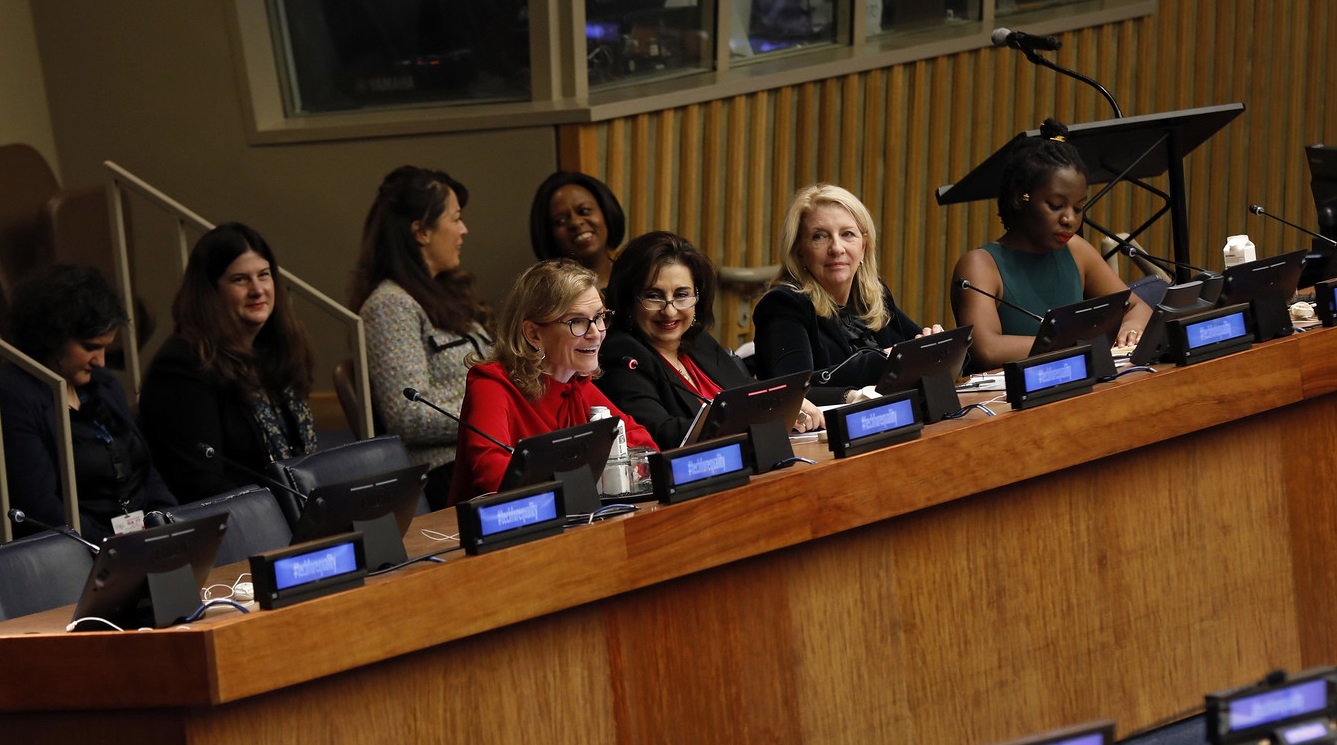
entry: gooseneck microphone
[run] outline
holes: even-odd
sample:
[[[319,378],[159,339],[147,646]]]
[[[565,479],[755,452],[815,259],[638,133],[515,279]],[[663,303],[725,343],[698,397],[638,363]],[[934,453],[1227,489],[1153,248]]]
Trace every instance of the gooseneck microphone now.
[[[833,376],[843,367],[855,359],[867,353],[877,353],[885,357],[883,350],[865,347],[856,350],[847,358],[835,366],[822,371],[816,375],[819,385],[824,385],[828,384]]]
[[[7,513],[9,519],[15,524],[30,523],[40,529],[52,531],[77,541],[85,546],[95,555],[100,553],[100,547],[84,538],[76,531],[66,525],[53,526],[26,515],[22,509],[12,508]]]
[[[305,505],[308,500],[308,496],[261,473],[229,458],[220,453],[207,443],[197,443],[196,448],[206,461],[217,458],[228,467],[240,472],[255,479],[257,483],[272,489],[277,489],[295,497],[300,505]]]
[[[670,376],[671,384],[688,393],[696,398],[703,403],[708,404],[712,403],[713,399],[708,398],[692,390],[680,381],[674,379]],[[636,371],[640,370],[640,365],[638,360],[634,356],[626,355],[619,359],[619,364],[625,366],[628,371]]]
[[[1000,27],[994,30],[991,36],[992,43],[998,47],[1006,47],[1021,51],[1031,63],[1045,67],[1084,83],[1098,91],[1112,107],[1116,118],[1123,118],[1124,114],[1112,95],[1103,85],[1088,76],[1058,65],[1039,55],[1037,51],[1058,51],[1062,45],[1060,40],[1052,36],[1037,36]]]
[[[991,36],[992,44],[997,47],[1007,47],[1027,52],[1042,51],[1058,51],[1062,46],[1062,42],[1055,36],[1038,36],[1019,31],[1015,31],[1001,27],[994,30]]]
[[[1325,242],[1331,246],[1337,247],[1337,240],[1328,237],[1300,226],[1268,212],[1260,204],[1251,204],[1248,208],[1248,212],[1255,215],[1267,217]]]
[[[1025,314],[1039,322],[1043,322],[1043,317],[1027,309],[998,296],[977,287],[964,278],[958,278],[953,282],[958,288],[971,290],[978,293],[995,300],[1000,303]]]
[[[1155,256],[1126,241],[1116,240],[1118,251],[1131,259],[1141,257],[1165,267],[1181,267],[1200,273],[1195,279],[1205,279],[1210,277],[1219,276],[1213,272],[1194,265],[1166,258]]]
[[[504,449],[510,454],[515,452],[513,447],[507,445],[473,425],[464,421],[459,417],[447,411],[421,396],[416,388],[408,387],[402,391],[404,397],[409,401],[423,404],[446,416],[452,420]]]

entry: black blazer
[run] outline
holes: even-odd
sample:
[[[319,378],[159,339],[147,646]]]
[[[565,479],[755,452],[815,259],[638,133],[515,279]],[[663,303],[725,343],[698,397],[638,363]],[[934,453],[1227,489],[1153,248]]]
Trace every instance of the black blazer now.
[[[182,503],[202,499],[253,483],[256,479],[225,466],[220,458],[204,459],[196,445],[206,443],[231,459],[262,473],[271,460],[262,430],[252,414],[250,406],[204,370],[190,345],[174,335],[163,346],[153,361],[143,382],[140,399],[142,429],[150,447],[153,460],[172,491]]]
[[[600,364],[604,374],[595,380],[596,386],[620,409],[646,428],[661,450],[678,447],[702,403],[650,347],[624,329],[610,329],[600,349]],[[701,332],[684,351],[710,379],[725,389],[747,384],[753,381],[745,372],[740,360],[707,333]]]
[[[860,348],[882,350],[898,342],[913,338],[923,329],[897,307],[890,291],[884,283],[880,283],[891,321],[875,333],[853,318],[843,322],[838,318],[819,317],[811,301],[791,287],[781,284],[768,291],[759,302],[754,313],[757,376],[765,379],[801,371],[816,371],[808,397],[815,405],[843,404],[845,390],[877,384],[886,363],[884,354],[868,352],[849,359]],[[862,330],[862,339],[852,339],[846,328]],[[829,379],[823,384],[821,373],[829,373]]]

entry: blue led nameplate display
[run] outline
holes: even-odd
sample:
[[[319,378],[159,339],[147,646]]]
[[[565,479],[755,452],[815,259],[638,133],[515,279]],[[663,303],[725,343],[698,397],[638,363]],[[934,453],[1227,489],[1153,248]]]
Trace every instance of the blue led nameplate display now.
[[[1196,349],[1209,345],[1233,340],[1251,336],[1251,332],[1246,327],[1245,314],[1241,311],[1229,315],[1204,321],[1187,324],[1184,327],[1188,349]]]
[[[1328,680],[1320,678],[1284,688],[1233,700],[1229,704],[1227,720],[1229,731],[1234,732],[1317,712],[1322,710],[1328,705]]]
[[[1114,745],[1114,723],[1103,720],[1039,734],[1006,743],[1003,745]]]
[[[266,610],[285,606],[363,585],[367,571],[363,532],[350,532],[326,537],[248,557],[257,601]]]
[[[740,434],[707,441],[661,453],[652,453],[649,458],[654,494],[662,504],[670,504],[701,496],[748,483],[753,472],[752,453],[749,447],[750,434]]]
[[[1025,388],[1026,393],[1033,393],[1087,378],[1086,355],[1074,355],[1026,368],[1024,372]]]
[[[1097,375],[1096,368],[1092,363],[1093,348],[1089,345],[1076,346],[1004,364],[1004,378],[1008,401],[1014,409],[1024,409],[1060,400],[1090,391]]]
[[[845,417],[849,437],[854,440],[878,434],[917,423],[912,399],[904,399],[862,411]]]
[[[1255,338],[1255,331],[1249,304],[1238,304],[1214,309],[1166,321],[1165,327],[1169,351],[1167,357],[1181,366],[1211,359],[1250,348]]]
[[[351,541],[322,548],[311,552],[277,560],[274,564],[275,587],[280,590],[285,590],[296,586],[357,571],[357,561],[354,547]]]
[[[540,493],[526,496],[500,504],[482,507],[478,511],[481,536],[490,536],[553,519],[559,516],[555,491],[545,491]]]
[[[921,419],[920,394],[918,390],[909,390],[829,410],[826,414],[829,448],[837,458],[844,458],[917,438],[923,427]]]
[[[563,530],[565,523],[565,492],[560,481],[547,481],[496,494],[482,496],[456,504],[456,512],[461,544],[468,555],[475,555],[557,534]]]
[[[725,475],[745,469],[741,442],[724,446],[674,459],[671,463],[674,483],[680,486],[716,476]]]
[[[1296,745],[1303,743],[1332,743],[1337,741],[1337,667],[1319,667],[1287,676],[1284,671],[1276,671],[1259,683],[1208,695],[1206,700],[1207,740],[1215,745],[1252,745],[1260,741]]]

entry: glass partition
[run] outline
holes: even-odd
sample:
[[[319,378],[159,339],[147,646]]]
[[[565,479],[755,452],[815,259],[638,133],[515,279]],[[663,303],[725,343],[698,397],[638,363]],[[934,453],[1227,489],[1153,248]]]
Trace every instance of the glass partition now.
[[[713,43],[712,1],[690,0],[586,0],[585,35],[588,77],[591,86],[606,86],[687,72],[698,72],[712,69]]]
[[[483,2],[456,2],[445,0],[270,0],[271,19],[284,77],[285,108],[290,116],[368,108],[405,107],[430,104],[516,100],[528,100],[530,89],[528,0],[487,0]]]

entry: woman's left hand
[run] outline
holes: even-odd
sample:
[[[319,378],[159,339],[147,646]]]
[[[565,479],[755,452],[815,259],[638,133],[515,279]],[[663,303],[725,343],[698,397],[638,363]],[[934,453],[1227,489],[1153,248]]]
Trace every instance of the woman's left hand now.
[[[802,403],[800,412],[794,425],[793,429],[801,433],[819,430],[825,428],[824,416],[822,411],[815,405],[805,398]]]
[[[1117,336],[1113,348],[1122,348],[1135,347],[1141,339],[1141,331],[1134,328],[1121,328]]]
[[[944,330],[940,324],[934,324],[930,327],[923,328],[916,338],[918,338],[943,332]]]

